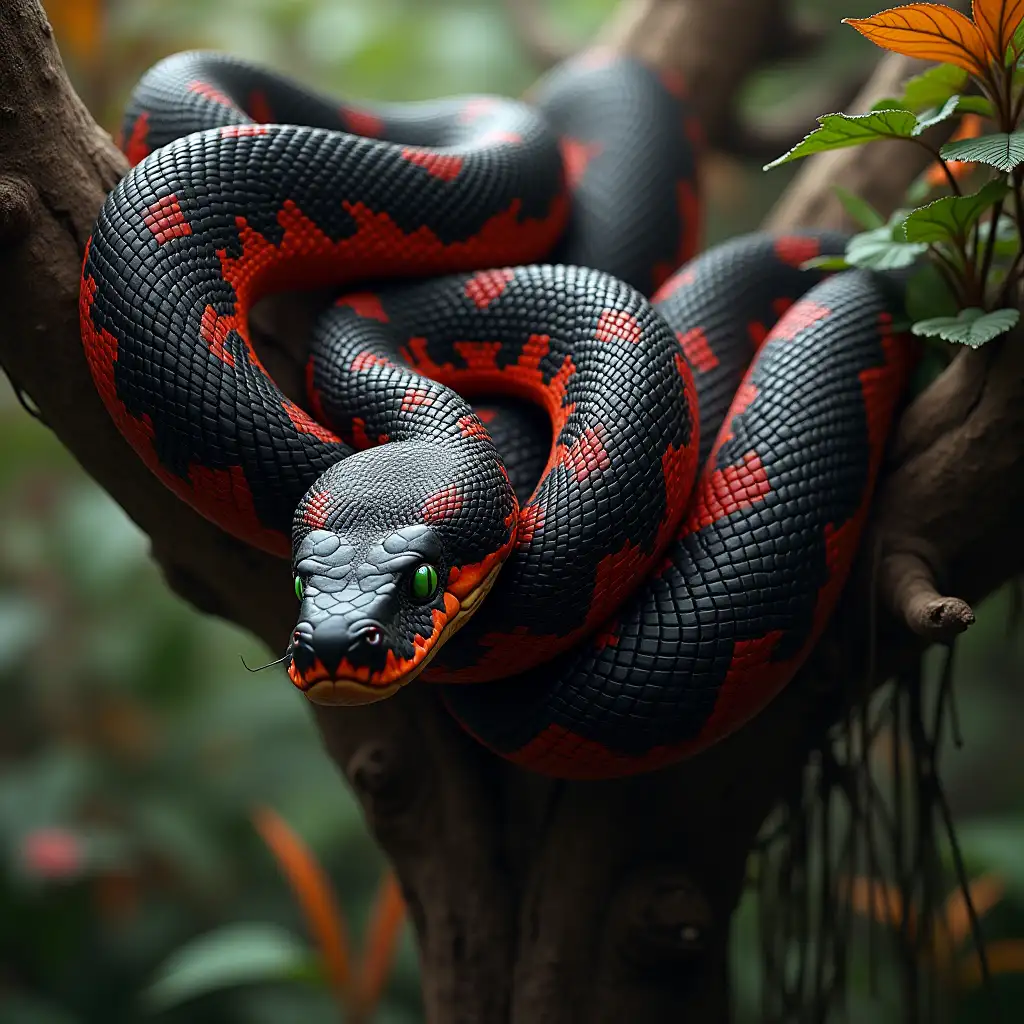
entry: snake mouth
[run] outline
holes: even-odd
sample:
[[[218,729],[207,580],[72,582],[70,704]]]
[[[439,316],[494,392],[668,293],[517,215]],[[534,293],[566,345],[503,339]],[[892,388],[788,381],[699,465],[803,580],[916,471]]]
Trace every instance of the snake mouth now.
[[[492,588],[502,565],[500,560],[461,601],[449,592],[444,595],[445,608],[434,612],[434,631],[428,639],[417,638],[416,651],[411,659],[399,659],[389,652],[387,665],[382,671],[373,673],[364,668],[354,672],[344,671],[329,676],[318,662],[311,671],[302,675],[291,661],[287,670],[292,683],[312,702],[320,705],[351,706],[375,703],[392,696],[415,679],[429,664],[444,645],[469,619]]]

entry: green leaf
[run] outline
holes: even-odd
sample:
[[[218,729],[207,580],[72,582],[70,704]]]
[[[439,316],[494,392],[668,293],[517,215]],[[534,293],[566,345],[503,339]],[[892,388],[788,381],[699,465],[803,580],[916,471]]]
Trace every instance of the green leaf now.
[[[919,321],[913,325],[912,332],[916,335],[926,337],[938,337],[944,340],[965,344],[973,348],[977,348],[1012,329],[1018,322],[1021,313],[1015,309],[1002,309],[987,313],[982,309],[973,307],[961,311],[957,317],[940,317]]]
[[[995,180],[988,183],[976,193],[968,196],[949,196],[941,198],[911,213],[904,222],[905,235],[909,242],[935,243],[950,240],[965,240],[968,232],[984,212],[1006,196],[1011,189],[1001,180]]]
[[[886,222],[884,217],[879,213],[865,200],[839,185],[834,185],[833,190],[846,212],[857,224],[866,229],[874,229],[884,226]]]
[[[764,166],[764,170],[820,152],[851,147],[886,138],[911,138],[917,123],[916,115],[906,110],[895,109],[875,111],[860,115],[851,115],[840,113],[827,114],[818,118],[820,127],[782,156]]]
[[[142,995],[145,1005],[152,1011],[161,1011],[221,988],[259,982],[304,979],[309,977],[314,961],[313,954],[292,934],[274,925],[251,922],[233,924],[196,938],[170,956],[159,970],[155,979]]]
[[[938,64],[911,78],[907,81],[899,101],[909,109],[918,112],[943,105],[951,96],[957,93],[968,83],[968,72],[951,64]]]
[[[836,255],[825,255],[812,258],[803,262],[800,267],[801,270],[840,271],[849,269],[850,265],[844,256]]]
[[[880,270],[894,270],[911,266],[919,256],[927,250],[927,244],[911,244],[895,238],[893,228],[888,225],[881,228],[859,234],[850,239],[845,254],[846,261],[852,266],[862,268]]]
[[[913,134],[916,138],[929,128],[946,120],[957,112],[961,97],[957,95],[949,98],[939,109],[929,111],[919,116]]]
[[[1024,131],[1016,131],[1011,134],[997,133],[948,143],[942,147],[940,151],[943,158],[949,161],[985,163],[1005,172],[1009,172],[1024,162]]]
[[[958,100],[957,109],[957,113],[966,113],[977,114],[990,119],[994,120],[995,114],[993,106],[990,100],[984,96],[960,96]]]

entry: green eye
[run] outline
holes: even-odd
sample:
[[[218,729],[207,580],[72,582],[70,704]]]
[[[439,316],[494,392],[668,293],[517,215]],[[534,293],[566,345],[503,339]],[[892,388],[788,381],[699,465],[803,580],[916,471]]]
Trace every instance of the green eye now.
[[[411,587],[413,597],[418,600],[423,601],[427,600],[435,594],[438,586],[438,573],[434,566],[427,564],[423,564],[418,567],[413,575]]]
[[[294,588],[297,599],[301,601],[303,599],[304,589],[303,583],[300,577],[296,576],[294,580]]]

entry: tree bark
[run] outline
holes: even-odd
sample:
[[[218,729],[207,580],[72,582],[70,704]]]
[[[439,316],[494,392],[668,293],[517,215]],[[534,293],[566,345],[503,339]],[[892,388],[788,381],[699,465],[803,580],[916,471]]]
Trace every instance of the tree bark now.
[[[996,343],[979,352],[965,352],[911,407],[903,421],[860,564],[833,625],[805,672],[756,720],[706,753],[662,772],[631,780],[583,784],[546,780],[512,768],[480,749],[445,716],[428,687],[419,685],[384,703],[356,709],[313,709],[326,746],[362,801],[368,823],[397,870],[421,948],[426,1015],[431,1024],[541,1024],[728,1020],[727,955],[730,919],[743,889],[746,860],[764,818],[799,776],[824,712],[861,677],[871,622],[878,630],[878,679],[916,655],[925,639],[946,639],[970,620],[969,602],[983,596],[1022,568],[1022,546],[1012,522],[1024,488],[1024,347]],[[38,0],[6,0],[0,7],[0,277],[6,317],[0,360],[14,383],[84,467],[148,534],[169,585],[200,609],[241,624],[278,651],[286,641],[295,610],[287,565],[234,541],[167,494],[121,439],[99,401],[83,358],[78,321],[78,273],[93,218],[127,164],[73,93]],[[772,2],[629,0],[603,40],[701,84],[701,92],[733,87],[745,72],[736,33],[756,30]],[[771,222],[778,227],[835,221],[827,196],[834,181],[863,186],[880,208],[891,209],[922,164],[912,147],[899,158],[874,161],[868,180],[849,156],[812,162]],[[309,300],[268,304],[257,326],[261,356],[292,397],[301,401],[301,311],[313,308]],[[862,100],[885,93],[909,65],[887,57]],[[729,46],[716,42],[726,26]]]

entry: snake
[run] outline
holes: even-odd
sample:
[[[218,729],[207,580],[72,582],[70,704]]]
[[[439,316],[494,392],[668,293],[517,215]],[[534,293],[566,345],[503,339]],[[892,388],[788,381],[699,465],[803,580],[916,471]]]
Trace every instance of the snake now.
[[[655,770],[714,744],[762,710],[795,675],[829,619],[854,560],[889,433],[916,357],[912,344],[894,328],[903,300],[897,282],[865,270],[829,273],[805,266],[815,256],[844,251],[845,237],[829,232],[742,236],[698,254],[700,130],[683,82],[622,54],[593,49],[548,72],[524,101],[485,95],[399,104],[339,103],[278,73],[224,54],[196,50],[163,59],[140,80],[128,103],[120,141],[132,167],[106,199],[85,249],[80,294],[82,340],[95,387],[114,423],[145,465],[178,497],[235,538],[290,561],[300,611],[283,659],[292,683],[316,703],[347,705],[381,701],[419,677],[437,687],[445,707],[467,733],[508,761],[552,777],[605,778]],[[249,314],[260,299],[279,291],[325,288],[337,295],[313,326],[300,394],[284,392],[256,353]]]

